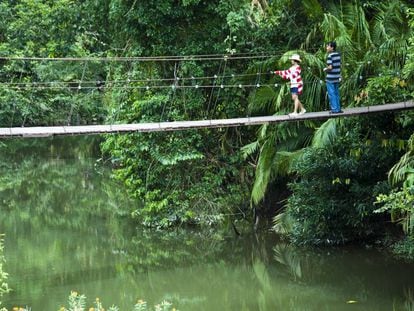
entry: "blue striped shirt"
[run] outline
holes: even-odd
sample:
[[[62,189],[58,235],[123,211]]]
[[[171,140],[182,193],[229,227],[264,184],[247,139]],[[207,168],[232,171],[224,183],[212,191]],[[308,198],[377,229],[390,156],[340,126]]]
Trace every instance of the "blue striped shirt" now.
[[[335,51],[329,54],[328,53],[327,62],[328,67],[329,65],[333,66],[331,70],[327,71],[326,80],[328,82],[335,83],[340,82],[341,78],[341,56],[339,52]]]

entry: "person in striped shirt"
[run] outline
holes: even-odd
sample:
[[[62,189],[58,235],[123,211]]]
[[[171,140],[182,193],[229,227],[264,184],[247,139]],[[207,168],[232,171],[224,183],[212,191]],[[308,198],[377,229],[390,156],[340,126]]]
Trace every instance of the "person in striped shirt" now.
[[[293,54],[290,58],[292,65],[288,70],[277,70],[273,72],[278,75],[284,79],[290,79],[290,90],[292,98],[294,105],[294,111],[288,115],[292,116],[296,116],[302,114],[303,114],[307,111],[302,104],[299,99],[299,95],[301,95],[303,90],[303,82],[301,76],[301,69],[300,65],[301,60],[299,54]]]
[[[326,81],[327,91],[331,109],[330,113],[341,113],[340,97],[339,90],[339,86],[341,79],[341,55],[336,50],[337,45],[335,41],[327,42],[326,49],[328,54],[327,59],[327,67],[323,68],[326,73]]]

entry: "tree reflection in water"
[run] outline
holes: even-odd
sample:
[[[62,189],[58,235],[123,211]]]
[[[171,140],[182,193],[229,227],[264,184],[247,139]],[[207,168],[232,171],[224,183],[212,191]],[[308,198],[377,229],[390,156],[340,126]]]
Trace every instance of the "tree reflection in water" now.
[[[33,310],[56,310],[66,299],[72,289],[91,297],[100,297],[106,305],[116,304],[123,310],[129,310],[138,299],[145,299],[149,305],[165,300],[171,301],[180,310],[349,310],[349,303],[354,302],[351,309],[368,311],[413,310],[412,294],[414,269],[412,265],[395,260],[380,252],[358,248],[326,249],[303,249],[283,242],[267,232],[259,234],[244,232],[237,236],[228,228],[210,228],[206,230],[187,230],[179,229],[160,231],[138,228],[130,221],[129,213],[138,203],[131,201],[119,186],[109,178],[110,170],[95,159],[100,156],[94,140],[79,137],[73,140],[27,141],[7,142],[2,148],[0,170],[0,191],[1,199],[0,228],[6,235],[6,268],[10,275],[8,281],[14,292],[2,297],[9,308],[17,304],[31,306]]]

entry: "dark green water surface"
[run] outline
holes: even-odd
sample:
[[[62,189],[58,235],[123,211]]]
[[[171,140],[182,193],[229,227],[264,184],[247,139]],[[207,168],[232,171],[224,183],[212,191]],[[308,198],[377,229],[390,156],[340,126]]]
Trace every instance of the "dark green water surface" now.
[[[123,188],[109,179],[110,169],[99,161],[96,138],[72,137],[73,138],[10,140],[1,147],[0,206],[0,233],[5,233],[5,268],[9,275],[8,284],[14,290],[3,298],[3,303],[9,310],[16,306],[29,306],[33,310],[57,310],[63,305],[67,306],[67,298],[72,290],[87,295],[88,308],[98,296],[106,308],[114,303],[122,310],[131,310],[138,299],[145,299],[150,307],[165,300],[172,302],[178,310],[315,310],[363,310],[369,311],[414,310],[414,264],[401,261],[377,250],[353,247],[310,250],[298,248],[280,241],[276,236],[264,230],[258,234],[247,233],[237,236],[230,230],[213,229],[205,231],[175,229],[165,232],[137,228],[126,216],[137,203],[128,199]]]

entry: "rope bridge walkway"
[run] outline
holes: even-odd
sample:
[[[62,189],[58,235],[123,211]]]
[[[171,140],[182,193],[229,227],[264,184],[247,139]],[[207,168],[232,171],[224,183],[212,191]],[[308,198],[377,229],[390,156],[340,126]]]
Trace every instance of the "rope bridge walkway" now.
[[[149,123],[126,124],[91,125],[75,126],[53,126],[31,127],[6,127],[0,128],[0,137],[4,138],[11,137],[45,137],[61,135],[84,135],[114,133],[139,132],[151,132],[174,131],[194,129],[231,127],[255,125],[308,120],[327,119],[337,117],[347,117],[375,113],[391,111],[400,111],[414,108],[414,101],[410,101],[388,104],[363,107],[348,108],[343,110],[343,113],[333,114],[327,111],[315,112],[309,112],[305,114],[295,116],[281,115],[250,117],[226,119],[201,120],[193,121],[180,121]]]

